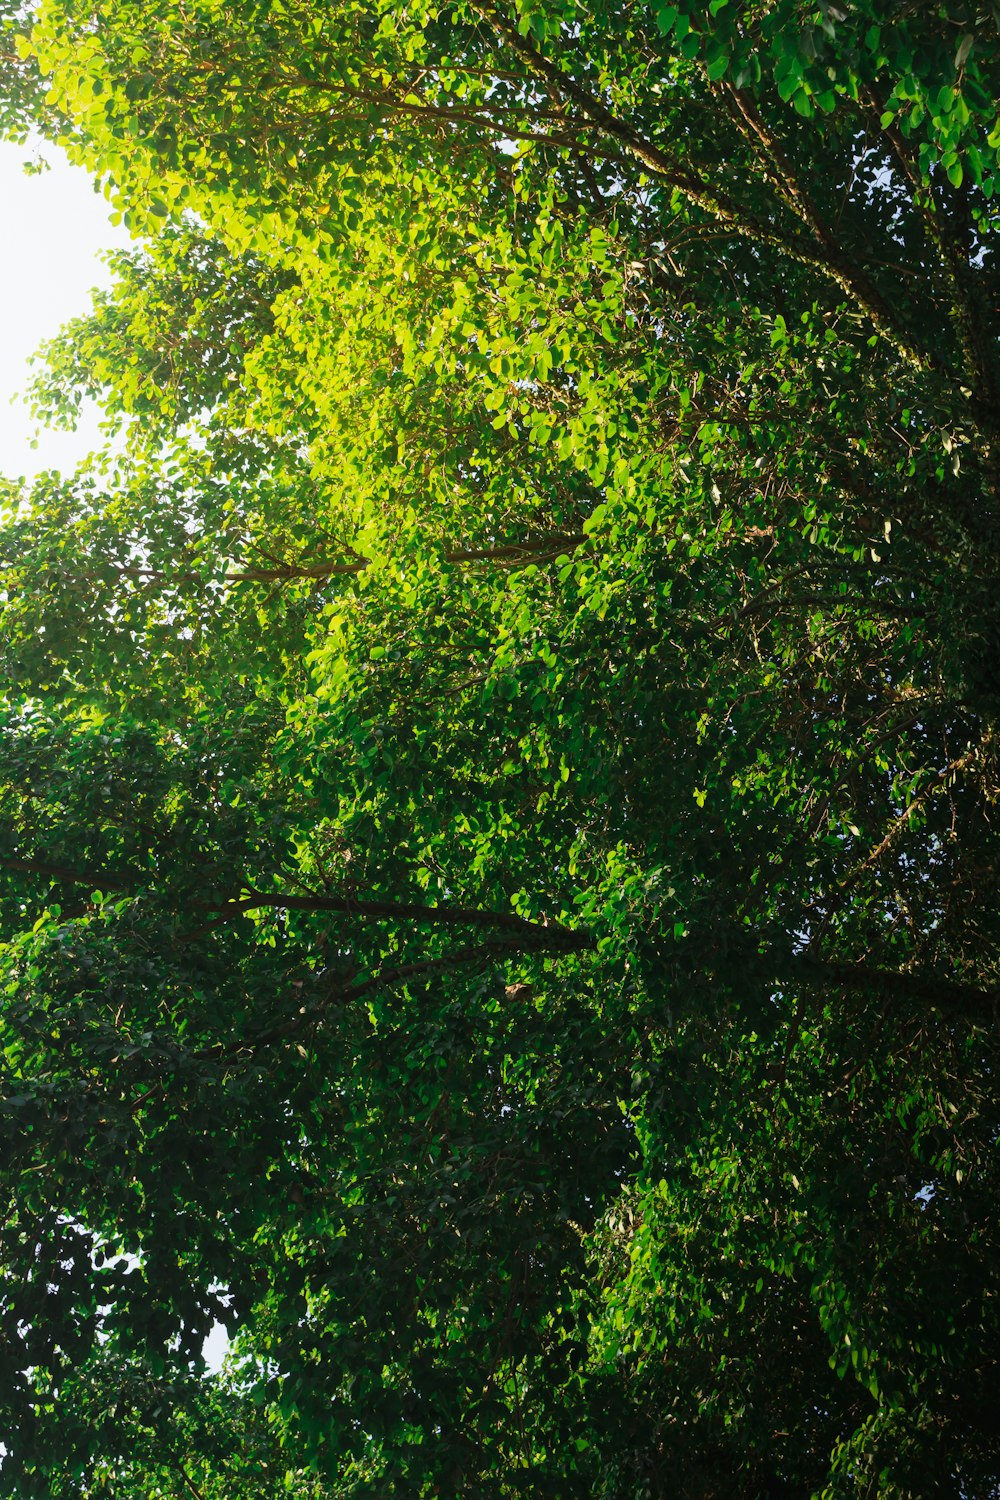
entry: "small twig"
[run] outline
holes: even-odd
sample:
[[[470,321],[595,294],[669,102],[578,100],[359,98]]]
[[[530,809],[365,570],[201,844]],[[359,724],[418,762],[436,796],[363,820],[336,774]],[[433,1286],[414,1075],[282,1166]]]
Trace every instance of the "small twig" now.
[[[196,1487],[190,1477],[183,1463],[178,1463],[178,1471],[187,1488],[196,1500],[204,1500],[203,1492]]]

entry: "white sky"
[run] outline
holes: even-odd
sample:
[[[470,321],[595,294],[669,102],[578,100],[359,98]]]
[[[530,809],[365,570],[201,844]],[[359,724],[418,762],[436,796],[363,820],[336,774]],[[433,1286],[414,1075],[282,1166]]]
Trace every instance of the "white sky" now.
[[[90,288],[111,281],[107,269],[98,258],[101,251],[131,244],[127,231],[109,223],[110,205],[94,191],[90,178],[51,146],[42,152],[51,170],[36,176],[25,175],[22,164],[34,154],[31,149],[0,141],[0,284],[6,289],[3,323],[0,332],[0,474],[30,476],[44,468],[70,469],[98,442],[97,411],[89,412],[76,433],[41,432],[37,449],[29,446],[38,426],[22,402],[11,400],[26,390],[31,374],[27,361],[42,341],[54,335],[65,321],[88,310]]]

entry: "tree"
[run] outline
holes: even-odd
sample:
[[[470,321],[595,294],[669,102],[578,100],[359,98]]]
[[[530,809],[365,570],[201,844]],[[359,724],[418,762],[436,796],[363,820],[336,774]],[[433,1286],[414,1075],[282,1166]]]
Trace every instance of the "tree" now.
[[[34,390],[40,414],[70,421],[83,392],[103,400],[120,444],[72,477],[10,487],[2,545],[4,1076],[5,1488],[18,1495],[490,1495],[991,1494],[1000,1472],[989,1394],[996,1371],[996,610],[996,35],[985,8],[888,3],[532,8],[121,4],[45,4],[21,52],[49,77],[48,124],[100,176],[145,243],[116,261],[117,285],[53,343]],[[201,1341],[217,1317],[236,1334],[228,1371],[199,1374]]]

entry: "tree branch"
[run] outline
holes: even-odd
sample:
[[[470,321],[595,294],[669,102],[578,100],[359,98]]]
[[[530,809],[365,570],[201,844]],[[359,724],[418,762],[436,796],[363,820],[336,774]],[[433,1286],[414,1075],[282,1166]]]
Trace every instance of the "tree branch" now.
[[[931,797],[945,788],[953,777],[968,767],[975,757],[976,751],[970,750],[950,763],[921,789],[890,827],[882,839],[856,867],[847,874],[841,882],[841,889],[848,889],[887,852],[896,838],[908,825],[912,813]]]
[[[719,194],[702,178],[684,169],[677,160],[615,116],[602,102],[545,56],[497,9],[484,3],[473,6],[488,26],[500,33],[523,62],[553,89],[571,99],[597,127],[622,146],[646,168],[708,214],[728,225],[733,233],[774,249],[826,276],[863,309],[873,325],[908,363],[920,369],[928,368],[928,355],[912,346],[895,326],[892,313],[876,290],[859,277],[848,258],[840,254],[831,238],[825,240],[815,224],[810,226],[820,245],[816,251],[746,213],[739,205]]]
[[[345,988],[333,988],[320,1000],[309,1006],[303,1006],[295,1016],[265,1031],[235,1043],[219,1043],[195,1053],[197,1060],[232,1060],[247,1052],[253,1053],[293,1037],[312,1024],[321,1023],[325,1014],[333,1004],[347,1005],[364,998],[368,995],[412,979],[424,978],[456,968],[482,965],[501,954],[525,952],[525,948],[516,938],[511,937],[463,947],[451,953],[384,969],[367,979]],[[529,951],[538,951],[538,944],[531,944]]]
[[[805,981],[858,993],[878,992],[892,999],[917,1002],[935,1007],[944,1006],[979,1012],[989,1006],[995,1020],[1000,996],[1000,988],[986,989],[956,981],[874,968],[860,962],[845,962],[799,955],[784,963],[791,977],[798,973]]]
[[[133,889],[141,883],[141,876],[127,872],[99,871],[82,871],[57,863],[43,860],[14,858],[0,855],[0,868],[23,873],[37,874],[53,880],[79,885],[90,885],[92,889],[104,891]]]
[[[244,913],[261,909],[293,910],[311,913],[325,913],[377,920],[397,920],[434,926],[468,926],[495,929],[519,935],[525,941],[532,940],[547,947],[575,950],[593,947],[594,941],[590,934],[567,928],[557,923],[538,923],[522,918],[511,912],[495,912],[479,908],[435,906],[386,900],[357,900],[351,897],[319,897],[261,892],[248,888],[249,895],[229,900],[220,908],[216,918],[185,936],[189,940]]]

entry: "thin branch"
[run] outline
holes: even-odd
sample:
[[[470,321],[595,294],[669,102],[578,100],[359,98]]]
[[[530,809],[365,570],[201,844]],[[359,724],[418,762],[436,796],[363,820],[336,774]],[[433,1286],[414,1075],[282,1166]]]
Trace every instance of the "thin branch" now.
[[[195,1053],[197,1060],[232,1060],[247,1052],[253,1053],[293,1037],[312,1024],[321,1023],[332,1005],[349,1005],[371,994],[416,978],[424,978],[453,969],[480,966],[503,954],[539,952],[539,945],[533,942],[526,948],[522,940],[512,936],[460,948],[451,953],[384,969],[366,979],[346,988],[334,988],[314,1004],[301,1007],[296,1015],[270,1029],[235,1043],[220,1043]],[[593,940],[579,946],[594,947]],[[565,951],[565,945],[559,944],[559,951]]]
[[[568,533],[555,533],[525,542],[502,544],[480,549],[447,550],[443,555],[445,562],[450,564],[479,561],[493,561],[506,565],[525,565],[533,562],[544,561],[575,550],[588,540],[587,534],[580,532]]]
[[[183,1463],[178,1463],[178,1471],[191,1495],[195,1497],[195,1500],[204,1500],[203,1492],[196,1487],[187,1472],[186,1468]]]
[[[893,823],[882,839],[868,854],[840,883],[842,888],[848,888],[854,885],[864,872],[874,866],[889,849],[897,837],[909,824],[911,815],[931,797],[946,787],[950,779],[968,767],[977,754],[973,749],[950,763],[922,788]]]
[[[931,188],[922,182],[908,145],[894,121],[884,127],[880,127],[889,143],[896,161],[906,181],[928,238],[938,253],[940,267],[947,281],[952,299],[951,311],[970,379],[984,389],[987,405],[991,405],[994,395],[994,384],[977,325],[977,310],[969,294],[968,279],[968,263],[958,246],[947,236],[933,200]],[[864,92],[880,120],[885,113],[885,106],[874,85],[868,85]]]
[[[133,889],[141,883],[142,876],[125,872],[77,870],[61,864],[43,860],[14,858],[0,855],[0,867],[23,873],[38,874],[53,880],[79,885],[89,885],[92,889],[104,891]]]
[[[850,288],[854,298],[869,314],[877,325],[883,324],[888,328],[892,321],[892,315],[884,300],[854,261],[845,259],[830,228],[825,223],[799,179],[778,137],[769,128],[745,91],[726,84],[726,91],[733,101],[737,112],[762,148],[766,172],[782,199],[807,227],[825,254],[830,266],[838,268],[838,273]]]
[[[554,922],[534,922],[510,912],[440,905],[436,906],[377,899],[359,900],[349,896],[339,897],[304,896],[282,892],[261,892],[245,886],[246,894],[213,904],[201,903],[202,909],[215,910],[216,915],[197,928],[182,934],[181,940],[187,943],[247,912],[263,909],[294,910],[318,914],[326,913],[371,920],[398,920],[409,923],[448,927],[469,926],[516,934],[525,944],[564,951],[577,951],[593,947],[594,941],[589,933]],[[78,885],[84,884],[100,890],[134,890],[143,884],[142,876],[99,871],[79,871],[63,865],[40,860],[0,857],[0,866]]]

